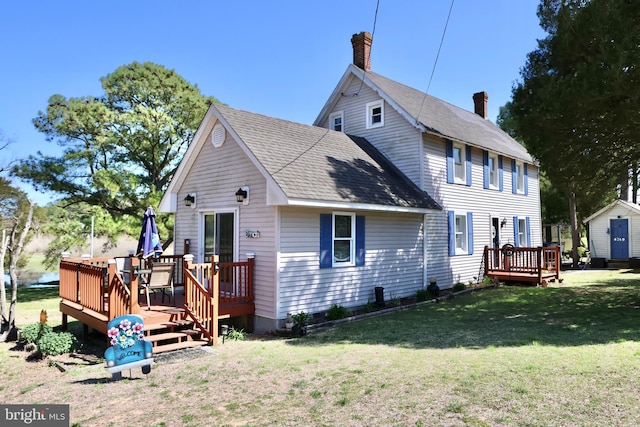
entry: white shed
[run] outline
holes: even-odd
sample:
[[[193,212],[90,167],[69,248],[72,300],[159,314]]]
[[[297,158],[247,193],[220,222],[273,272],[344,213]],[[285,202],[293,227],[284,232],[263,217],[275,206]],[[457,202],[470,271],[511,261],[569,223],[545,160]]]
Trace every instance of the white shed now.
[[[640,206],[623,200],[616,200],[585,219],[584,223],[588,223],[589,247],[592,258],[603,258],[607,260],[627,260],[640,257]]]

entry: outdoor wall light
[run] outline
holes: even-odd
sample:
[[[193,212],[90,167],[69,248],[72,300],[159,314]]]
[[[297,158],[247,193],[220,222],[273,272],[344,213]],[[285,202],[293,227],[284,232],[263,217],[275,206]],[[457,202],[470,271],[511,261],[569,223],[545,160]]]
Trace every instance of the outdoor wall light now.
[[[507,224],[507,218],[505,217],[503,217],[500,224],[500,228],[504,228]]]
[[[241,187],[235,194],[237,202],[239,203],[243,203],[244,205],[248,205],[248,199],[249,187]]]
[[[190,193],[184,198],[185,206],[195,208],[196,197],[196,193]]]

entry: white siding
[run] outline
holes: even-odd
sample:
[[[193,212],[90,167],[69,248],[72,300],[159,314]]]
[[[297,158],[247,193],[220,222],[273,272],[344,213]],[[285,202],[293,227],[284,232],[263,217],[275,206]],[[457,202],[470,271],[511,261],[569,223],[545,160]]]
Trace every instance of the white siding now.
[[[185,171],[187,175],[183,185],[178,191],[178,207],[175,217],[175,243],[176,253],[182,253],[185,239],[190,239],[190,248],[197,262],[202,262],[203,256],[201,249],[199,224],[204,213],[235,210],[238,227],[235,242],[239,261],[246,260],[246,253],[251,252],[256,254],[254,272],[256,315],[274,319],[275,307],[275,245],[276,239],[275,230],[276,222],[275,207],[266,206],[266,181],[237,144],[228,134],[223,147],[214,148],[210,141],[210,134],[206,135],[204,143],[191,170]],[[235,193],[239,187],[249,186],[249,206],[238,203],[235,198]],[[182,201],[187,194],[197,192],[196,208],[185,207]],[[260,231],[260,237],[256,239],[245,236],[245,230]]]
[[[360,136],[365,138],[380,151],[417,185],[421,185],[420,180],[420,159],[421,155],[420,138],[420,133],[414,128],[388,104],[384,103],[384,126],[370,129],[366,129],[366,104],[381,99],[379,95],[374,92],[366,85],[362,85],[359,79],[352,78],[351,83],[332,111],[344,110],[344,133]],[[348,96],[357,92],[358,96]],[[325,127],[330,126],[327,121]]]
[[[491,225],[491,217],[507,218],[507,225],[500,230],[500,245],[514,242],[513,216],[530,218],[530,246],[542,246],[542,232],[540,214],[540,195],[537,166],[528,164],[528,195],[512,193],[511,159],[504,157],[503,162],[503,191],[483,188],[483,150],[472,148],[472,185],[469,187],[463,184],[448,184],[446,178],[446,151],[444,139],[425,134],[424,143],[425,160],[424,164],[425,190],[445,209],[433,219],[434,227],[428,226],[427,241],[428,252],[427,269],[429,277],[443,275],[444,281],[438,276],[438,283],[441,288],[446,288],[459,281],[466,283],[476,278],[481,279],[482,274],[480,269],[485,245],[492,246]],[[441,265],[442,257],[433,254],[443,253],[448,254],[447,211],[451,210],[461,213],[473,212],[473,255],[460,255],[449,257],[445,268]]]
[[[615,204],[611,209],[592,219],[589,223],[589,241],[590,256],[600,258],[611,259],[611,248],[610,221],[613,219],[628,219],[629,253],[629,258],[640,257],[640,214],[622,205]]]
[[[358,267],[319,268],[320,214],[332,211],[309,209],[282,208],[280,218],[281,240],[278,266],[279,272],[279,318],[284,318],[288,312],[298,312],[302,310],[312,313],[328,310],[334,303],[351,308],[375,301],[374,287],[383,286],[386,299],[412,295],[423,286],[423,272],[422,215],[356,212],[365,217],[365,265]]]

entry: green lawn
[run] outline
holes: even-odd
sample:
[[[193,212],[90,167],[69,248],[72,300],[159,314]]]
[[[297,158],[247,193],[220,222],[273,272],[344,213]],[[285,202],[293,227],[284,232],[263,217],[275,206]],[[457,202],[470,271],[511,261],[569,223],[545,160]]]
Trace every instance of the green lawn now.
[[[445,301],[314,332],[302,339],[278,339],[259,337],[244,341],[228,341],[214,350],[213,356],[194,359],[182,364],[158,364],[149,376],[116,383],[110,381],[103,368],[73,370],[62,376],[56,372],[55,385],[44,379],[3,390],[7,403],[40,400],[44,394],[50,403],[72,403],[72,421],[78,425],[303,426],[625,426],[640,425],[640,272],[606,272],[588,271],[565,274],[565,283],[547,288],[503,287],[471,293]],[[136,393],[140,396],[130,402],[120,396]],[[109,409],[112,402],[118,402],[118,412]]]

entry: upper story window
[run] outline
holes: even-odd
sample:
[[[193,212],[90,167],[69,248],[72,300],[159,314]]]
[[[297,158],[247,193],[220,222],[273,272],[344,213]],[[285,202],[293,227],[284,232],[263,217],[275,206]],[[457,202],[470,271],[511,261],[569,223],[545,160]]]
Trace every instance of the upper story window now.
[[[503,187],[503,179],[502,156],[486,151],[483,151],[484,181],[484,188],[498,190],[502,191]]]
[[[453,183],[464,184],[471,187],[471,147],[460,143],[455,143],[447,139],[446,144],[447,170],[447,183]]]
[[[512,162],[512,192],[515,194],[521,194],[528,195],[528,171],[526,163],[514,160]]]
[[[382,99],[377,101],[371,102],[366,104],[366,129],[374,128],[384,126],[384,103]]]
[[[344,115],[343,111],[339,111],[331,114],[329,119],[330,121],[330,129],[335,131],[344,132]]]

